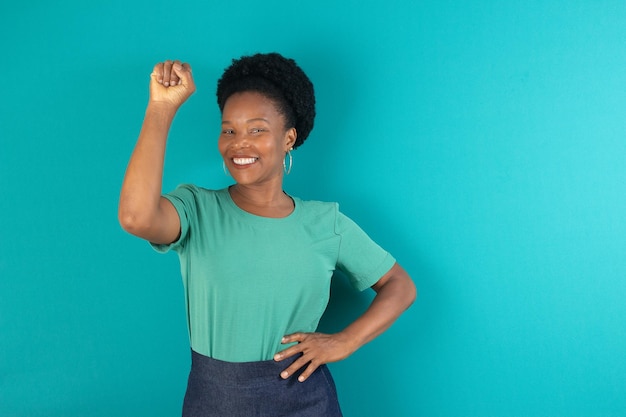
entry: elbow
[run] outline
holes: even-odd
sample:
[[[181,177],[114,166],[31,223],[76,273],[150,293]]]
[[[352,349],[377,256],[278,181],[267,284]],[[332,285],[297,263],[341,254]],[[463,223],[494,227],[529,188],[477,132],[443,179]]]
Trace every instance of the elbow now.
[[[120,225],[123,230],[130,233],[134,228],[135,220],[135,216],[132,215],[128,213],[122,212],[121,209],[118,213],[118,221]]]
[[[149,227],[149,221],[147,221],[146,216],[143,216],[132,210],[126,209],[120,206],[118,213],[118,219],[119,223],[123,230],[133,235],[138,236],[142,236]]]
[[[137,229],[137,216],[130,212],[120,209],[118,212],[118,221],[123,230],[134,235],[133,231]]]
[[[402,302],[406,310],[414,303],[417,298],[418,292],[416,286],[414,282],[409,275],[404,269],[400,268],[396,278],[398,285],[398,292],[402,298]]]
[[[410,277],[407,275],[400,280],[401,283],[398,287],[397,295],[398,297],[398,303],[403,306],[405,310],[409,308],[415,301],[417,297],[417,289],[414,283]]]
[[[405,309],[407,309],[414,303],[417,298],[418,292],[415,284],[409,275],[405,273],[401,280],[402,284],[402,288],[400,292],[403,298],[403,304],[405,305]]]
[[[418,293],[416,286],[413,281],[409,278],[408,282],[409,280],[407,291],[407,308],[411,306],[415,301],[417,299]]]
[[[405,270],[400,265],[396,263],[389,272],[378,281],[372,288],[380,295],[383,293],[387,296],[393,297],[397,306],[403,310],[407,309],[413,304],[417,297],[417,290],[416,286],[411,278]]]

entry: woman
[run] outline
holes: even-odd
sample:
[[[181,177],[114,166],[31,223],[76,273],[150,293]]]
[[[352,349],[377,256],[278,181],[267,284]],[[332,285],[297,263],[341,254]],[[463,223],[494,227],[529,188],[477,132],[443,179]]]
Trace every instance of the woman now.
[[[294,61],[275,53],[250,55],[234,61],[218,82],[217,99],[223,120],[218,146],[223,162],[236,184],[222,190],[209,190],[186,184],[166,195],[161,195],[163,163],[168,132],[176,111],[196,89],[190,65],[175,60],[157,64],[151,74],[150,97],[140,135],[124,178],[119,207],[119,221],[125,230],[150,242],[159,251],[175,250],[179,254],[184,285],[193,362],[183,407],[183,416],[341,416],[334,384],[325,364],[344,359],[388,328],[417,296],[413,282],[392,256],[373,242],[355,223],[339,212],[337,204],[301,200],[282,191],[283,176],[291,170],[291,152],[304,142],[312,128],[315,114],[314,86]],[[357,289],[373,288],[377,293],[367,311],[342,331],[333,335],[315,332],[328,301],[331,275],[336,268],[343,270]]]

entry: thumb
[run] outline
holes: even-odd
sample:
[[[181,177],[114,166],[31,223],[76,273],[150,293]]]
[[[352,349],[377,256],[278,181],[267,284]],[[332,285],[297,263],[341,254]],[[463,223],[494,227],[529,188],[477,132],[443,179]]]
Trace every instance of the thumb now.
[[[182,84],[187,87],[193,86],[192,70],[190,65],[187,63],[179,64],[181,63],[175,63],[172,67],[173,72],[178,76],[181,82],[178,84]]]

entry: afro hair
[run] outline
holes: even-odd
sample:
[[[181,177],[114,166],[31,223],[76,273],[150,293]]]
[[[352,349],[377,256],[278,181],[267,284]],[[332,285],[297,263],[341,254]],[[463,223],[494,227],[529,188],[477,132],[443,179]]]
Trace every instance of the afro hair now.
[[[259,54],[233,59],[232,63],[224,72],[217,84],[217,100],[220,111],[223,112],[226,101],[233,94],[241,92],[250,91],[261,93],[275,102],[278,111],[285,116],[286,128],[296,128],[297,138],[293,148],[297,148],[305,141],[313,127],[315,115],[315,98],[313,84],[307,76],[294,60],[275,53]]]

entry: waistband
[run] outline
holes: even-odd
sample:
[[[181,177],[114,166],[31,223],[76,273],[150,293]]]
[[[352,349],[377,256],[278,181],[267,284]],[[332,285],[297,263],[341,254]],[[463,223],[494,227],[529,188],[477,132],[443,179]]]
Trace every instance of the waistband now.
[[[206,356],[192,350],[192,361],[191,372],[195,377],[207,380],[219,381],[220,384],[233,385],[250,385],[263,384],[282,380],[279,374],[295,361],[297,357],[292,357],[278,362],[271,360],[248,362],[231,362],[223,361]],[[299,375],[298,371],[293,377]]]

